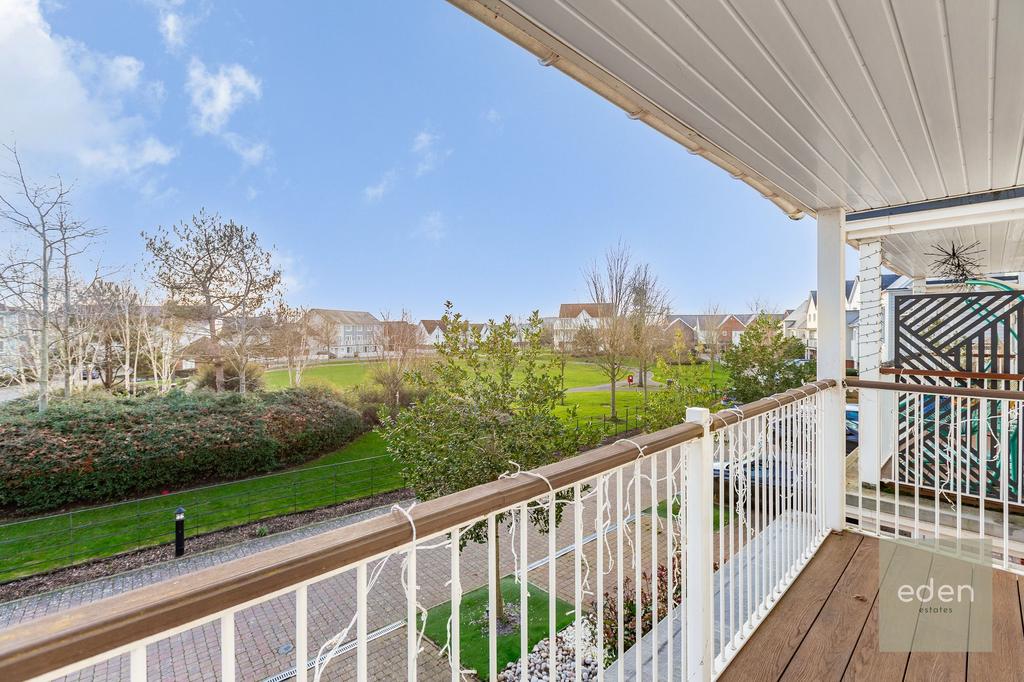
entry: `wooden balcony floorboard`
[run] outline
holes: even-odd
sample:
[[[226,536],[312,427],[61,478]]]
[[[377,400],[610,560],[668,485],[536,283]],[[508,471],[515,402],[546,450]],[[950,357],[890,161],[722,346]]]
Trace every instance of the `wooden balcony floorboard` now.
[[[999,570],[993,570],[993,602],[992,651],[976,653],[879,652],[878,631],[879,542],[874,538],[846,532],[829,536],[810,563],[719,679],[736,682],[790,680],[841,680],[879,682],[894,680],[1024,680],[1024,625],[1021,603],[1024,578]]]

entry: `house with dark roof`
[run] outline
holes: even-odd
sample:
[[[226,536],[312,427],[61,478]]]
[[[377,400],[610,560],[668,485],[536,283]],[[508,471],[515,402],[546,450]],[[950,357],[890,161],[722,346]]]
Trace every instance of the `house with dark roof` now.
[[[337,357],[356,357],[362,354],[377,352],[382,331],[382,323],[370,312],[360,311],[314,308],[309,311],[310,315],[317,316],[325,327],[334,329],[330,343],[318,350],[320,354]]]

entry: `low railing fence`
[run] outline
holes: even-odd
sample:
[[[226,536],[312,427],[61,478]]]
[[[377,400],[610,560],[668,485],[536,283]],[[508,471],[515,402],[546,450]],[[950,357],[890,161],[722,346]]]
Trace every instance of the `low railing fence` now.
[[[219,642],[219,679],[293,676],[298,680],[390,678],[448,675],[458,681],[467,669],[488,680],[550,678],[556,670],[575,679],[633,678],[709,679],[720,673],[780,598],[827,534],[821,432],[823,398],[836,398],[835,382],[820,382],[713,416],[706,410],[690,410],[687,423],[596,449],[532,471],[520,471],[514,462],[499,480],[260,553],[253,556],[0,632],[0,679],[51,678],[93,666],[136,680],[165,675],[166,660],[153,660],[155,651],[186,662],[196,641]],[[273,635],[252,626],[253,617],[274,617]],[[290,646],[271,653],[282,632],[291,632]],[[277,670],[259,668],[268,657]]]
[[[299,469],[182,491],[0,524],[0,583],[24,576],[175,541],[175,516],[179,507],[184,509],[186,538],[287,514],[318,509],[400,488],[402,483],[390,457],[382,455],[339,463]]]
[[[932,538],[958,544],[964,539],[992,541],[992,562],[1001,568],[1024,572],[1024,519],[1024,501],[1021,427],[1024,422],[1024,392],[965,386],[942,386],[850,380],[846,383],[864,395],[871,391],[879,402],[881,419],[889,420],[888,429],[880,429],[879,443],[873,448],[861,437],[856,465],[848,467],[846,502],[848,525],[879,537]],[[865,415],[861,414],[862,431]]]

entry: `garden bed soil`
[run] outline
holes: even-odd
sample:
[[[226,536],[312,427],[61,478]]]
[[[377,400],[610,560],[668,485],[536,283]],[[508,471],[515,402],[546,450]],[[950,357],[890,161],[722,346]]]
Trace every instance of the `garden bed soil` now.
[[[255,539],[363,511],[413,497],[413,493],[407,489],[401,489],[332,506],[265,519],[188,538],[186,542],[186,557],[209,550]],[[122,573],[175,559],[173,542],[148,548],[128,552],[22,578],[0,585],[0,603],[6,602]]]

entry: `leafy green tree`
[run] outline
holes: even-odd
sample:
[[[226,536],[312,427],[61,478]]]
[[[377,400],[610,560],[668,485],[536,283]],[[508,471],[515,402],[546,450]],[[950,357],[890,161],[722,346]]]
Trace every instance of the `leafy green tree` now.
[[[751,322],[741,336],[739,344],[728,348],[724,354],[724,364],[732,379],[733,397],[741,403],[746,403],[799,386],[811,380],[816,374],[814,363],[802,362],[805,356],[805,344],[797,338],[783,336],[782,321],[762,313]]]
[[[702,407],[713,409],[720,406],[725,390],[702,372],[693,372],[690,365],[680,363],[668,364],[664,358],[658,358],[655,372],[660,378],[665,388],[651,393],[647,406],[641,416],[641,426],[646,431],[654,431],[678,424],[685,420],[685,415],[687,407]],[[692,358],[692,363],[696,363],[696,358]]]
[[[541,320],[535,311],[520,331],[509,316],[500,323],[491,322],[486,338],[447,303],[442,321],[444,339],[436,344],[437,358],[428,372],[412,372],[411,381],[426,391],[425,399],[383,420],[379,429],[391,454],[402,467],[404,479],[421,500],[433,499],[494,480],[517,465],[523,470],[533,469],[572,455],[598,441],[596,429],[569,426],[571,419],[561,419],[554,413],[563,393],[553,360],[543,352],[541,341]],[[543,532],[547,532],[547,508],[540,504],[530,511],[530,520]],[[463,533],[461,541],[486,542],[486,527],[479,523]],[[504,606],[499,595],[497,618],[504,620]],[[507,520],[508,513],[498,516],[499,524]]]

